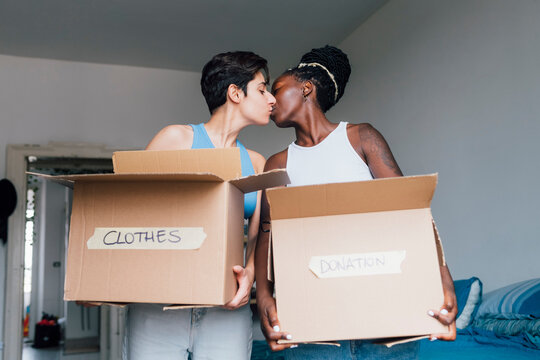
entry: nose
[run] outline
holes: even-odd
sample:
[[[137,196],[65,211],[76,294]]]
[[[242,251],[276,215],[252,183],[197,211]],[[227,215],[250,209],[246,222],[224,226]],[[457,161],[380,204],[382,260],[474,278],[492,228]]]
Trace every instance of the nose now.
[[[274,104],[275,106],[276,101],[275,97],[270,93],[268,93],[268,103],[273,106]]]

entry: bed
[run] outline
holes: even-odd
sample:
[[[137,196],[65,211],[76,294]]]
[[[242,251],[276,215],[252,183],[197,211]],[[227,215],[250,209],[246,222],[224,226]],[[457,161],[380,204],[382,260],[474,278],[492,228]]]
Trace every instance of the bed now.
[[[540,359],[540,278],[515,283],[482,295],[482,282],[476,276],[469,279],[454,281],[459,310],[456,322],[458,329],[458,337],[454,342],[421,340],[420,347],[419,359],[424,360],[436,359],[441,360],[460,359],[458,360],[507,359],[517,360],[526,359]],[[272,353],[268,347],[265,341],[253,341],[252,360],[283,360],[281,352]]]
[[[540,359],[540,278],[515,283],[482,295],[482,284],[480,279],[475,277],[465,280],[459,280],[454,282],[458,301],[459,311],[456,323],[458,330],[457,340],[453,342],[421,340],[419,359],[524,359]]]

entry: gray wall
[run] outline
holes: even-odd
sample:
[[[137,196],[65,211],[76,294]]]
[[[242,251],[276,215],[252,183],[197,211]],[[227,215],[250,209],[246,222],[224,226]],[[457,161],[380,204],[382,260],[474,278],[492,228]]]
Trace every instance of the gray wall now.
[[[350,55],[353,71],[345,97],[329,115],[330,119],[372,123],[387,139],[403,171],[408,175],[438,172],[440,177],[433,204],[433,212],[443,237],[447,259],[455,279],[478,275],[488,290],[516,281],[540,276],[540,218],[539,161],[540,107],[540,1],[528,0],[511,1],[501,0],[392,0],[339,45]]]

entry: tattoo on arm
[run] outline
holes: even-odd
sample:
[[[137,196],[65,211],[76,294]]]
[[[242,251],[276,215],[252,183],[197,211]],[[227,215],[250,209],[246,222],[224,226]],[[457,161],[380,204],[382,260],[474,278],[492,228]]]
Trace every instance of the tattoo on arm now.
[[[377,154],[388,168],[394,172],[402,176],[402,173],[394,158],[392,153],[387,143],[382,136],[377,136],[375,139]]]
[[[368,144],[367,148],[366,157],[368,161],[368,165],[372,171],[380,170],[387,174],[386,176],[401,176],[403,175],[387,143],[382,135],[374,128],[370,126],[364,139],[364,141]],[[386,169],[375,169],[378,167],[382,167],[383,165]],[[391,171],[391,175],[387,173]]]

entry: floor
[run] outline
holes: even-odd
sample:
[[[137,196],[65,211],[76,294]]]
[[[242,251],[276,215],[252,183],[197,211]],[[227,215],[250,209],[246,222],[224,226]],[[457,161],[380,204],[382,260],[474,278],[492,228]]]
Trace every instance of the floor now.
[[[65,354],[62,347],[36,349],[32,347],[30,343],[25,343],[23,347],[23,353],[22,360],[99,360],[100,356],[99,352],[82,353],[74,354]],[[282,359],[279,357],[274,357],[270,350],[268,349],[262,333],[260,329],[260,322],[256,314],[253,318],[253,339],[255,340],[252,359]]]
[[[100,356],[99,352],[73,354],[65,355],[61,347],[48,348],[36,349],[31,347],[31,344],[23,344],[23,353],[22,360],[99,360]]]

